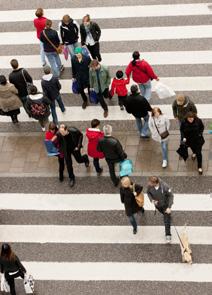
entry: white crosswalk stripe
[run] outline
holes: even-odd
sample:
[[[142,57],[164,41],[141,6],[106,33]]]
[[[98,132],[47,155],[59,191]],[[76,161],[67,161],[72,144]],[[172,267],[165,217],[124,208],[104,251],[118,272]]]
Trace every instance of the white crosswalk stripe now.
[[[211,254],[212,236],[212,228],[209,222],[212,210],[212,200],[209,193],[202,194],[186,193],[175,194],[173,209],[174,221],[179,221],[179,216],[186,216],[177,227],[181,234],[184,230],[183,223],[188,215],[191,221],[187,226],[187,231],[191,245],[194,249],[194,256],[199,256],[192,266],[180,263],[180,252],[179,239],[172,227],[172,246],[165,245],[163,219],[158,213],[155,222],[161,217],[161,223],[156,225],[145,223],[145,217],[150,218],[154,213],[154,208],[145,194],[145,216],[140,216],[142,225],[138,222],[138,233],[134,235],[126,217],[126,224],[113,219],[113,213],[118,219],[124,216],[124,208],[117,190],[116,194],[105,191],[100,194],[79,193],[71,194],[63,194],[62,188],[60,194],[14,193],[0,193],[0,206],[2,217],[0,228],[0,242],[6,241],[14,245],[14,250],[19,247],[26,268],[34,277],[38,284],[38,294],[56,294],[45,289],[46,284],[55,282],[62,295],[70,294],[70,289],[65,286],[65,282],[86,282],[86,288],[90,283],[103,282],[108,282],[108,287],[100,293],[104,295],[109,294],[111,282],[130,282],[180,284],[180,286],[189,281],[189,287],[196,283],[202,294],[207,293],[201,283],[212,283],[212,266],[211,257],[207,263],[206,253]],[[165,43],[163,49],[159,48],[143,52],[141,47],[142,58],[146,59],[152,66],[173,66],[173,75],[160,77],[160,81],[177,91],[184,91],[200,92],[212,91],[212,77],[207,67],[212,65],[212,51],[203,49],[199,45],[186,51],[180,48],[180,41],[184,40],[188,42],[195,39],[201,43],[212,38],[212,27],[211,23],[199,25],[183,25],[179,24],[167,25],[165,19],[169,16],[176,18],[184,16],[189,18],[208,17],[212,15],[211,3],[194,3],[176,4],[137,5],[51,9],[45,9],[45,15],[52,20],[59,20],[64,14],[70,14],[73,19],[82,19],[83,15],[89,13],[93,19],[109,21],[118,18],[126,22],[126,26],[106,28],[102,29],[101,42],[111,46],[111,51],[102,54],[103,64],[112,67],[125,66],[129,63],[132,54],[129,49],[119,53],[115,46],[120,42],[128,44],[132,41],[160,41]],[[34,9],[28,10],[16,10],[0,11],[0,23],[11,26],[18,24],[24,27],[22,31],[5,30],[0,32],[0,45],[6,52],[0,59],[0,69],[9,70],[11,58],[17,58],[21,66],[28,68],[32,74],[40,67],[39,47],[35,32],[27,31],[25,22],[32,22],[34,15]],[[57,112],[59,121],[70,122],[84,122],[96,118],[112,121],[113,123],[130,121],[135,120],[133,116],[120,111],[118,106],[109,106],[109,116],[105,119],[101,106],[90,106],[84,110],[79,106],[66,106],[66,113]],[[186,66],[204,65],[205,70],[204,76],[193,71],[187,75],[176,76],[174,69],[176,65],[183,69]],[[198,116],[209,121],[212,117],[212,107],[210,103],[201,104],[197,103]],[[138,27],[134,28],[128,23],[134,18],[152,18],[151,27]],[[61,79],[62,89],[61,94],[71,94],[71,79]],[[173,120],[171,104],[171,99],[169,104],[160,104],[161,111]],[[34,122],[22,109],[19,118],[20,122]],[[80,253],[83,246],[89,247],[83,259],[75,258],[73,253]],[[106,224],[99,224],[99,220],[111,212],[111,216]],[[10,117],[0,116],[0,123],[7,123],[11,121]],[[14,55],[6,51],[8,45],[14,46]],[[176,49],[169,48],[169,40],[176,43]],[[66,61],[61,57],[65,67],[70,67],[70,60]],[[41,90],[40,80],[34,80],[35,85]],[[160,260],[155,259],[155,251],[162,255]],[[161,22],[155,26],[154,20],[161,16]],[[124,248],[130,255],[123,258],[122,253]],[[23,54],[23,49],[18,45],[25,45],[28,51]],[[86,224],[89,213],[94,219]],[[30,252],[26,260],[24,256],[26,248]],[[34,257],[30,251],[39,251],[41,252]],[[74,289],[75,295],[86,293]],[[174,258],[179,257],[178,262],[172,260],[171,251]],[[89,256],[93,246],[95,254]],[[120,256],[114,259],[117,249]],[[37,49],[37,53],[29,51],[32,48]],[[165,294],[162,288],[157,294]],[[101,294],[92,290],[90,294]],[[144,261],[145,254],[150,261]],[[156,82],[152,82],[154,92]],[[56,256],[61,251],[62,258]],[[55,254],[56,258],[51,255],[51,250]],[[112,255],[108,260],[105,255]],[[139,246],[139,252],[134,251]],[[142,252],[143,258],[138,257]],[[167,261],[162,259],[167,256]],[[64,285],[59,285],[60,280]],[[85,218],[84,223],[80,221]]]

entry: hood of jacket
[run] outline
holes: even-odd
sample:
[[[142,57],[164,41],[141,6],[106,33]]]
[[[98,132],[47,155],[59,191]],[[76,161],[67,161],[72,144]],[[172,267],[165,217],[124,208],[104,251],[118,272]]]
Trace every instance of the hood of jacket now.
[[[99,137],[103,137],[104,135],[104,133],[100,130],[96,128],[89,128],[86,130],[86,134],[89,139],[98,139]]]
[[[50,81],[52,79],[53,75],[54,74],[49,73],[51,74],[43,75],[42,79],[45,81]]]
[[[42,93],[38,93],[34,95],[31,95],[30,93],[29,97],[31,100],[35,100],[42,99],[43,98],[43,94]]]

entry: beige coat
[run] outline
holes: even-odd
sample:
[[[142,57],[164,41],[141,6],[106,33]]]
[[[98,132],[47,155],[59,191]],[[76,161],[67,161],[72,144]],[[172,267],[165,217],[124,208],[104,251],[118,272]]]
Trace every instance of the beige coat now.
[[[22,106],[22,104],[17,94],[18,94],[18,91],[13,84],[8,83],[5,85],[0,85],[0,109],[6,112],[12,111],[18,109]]]

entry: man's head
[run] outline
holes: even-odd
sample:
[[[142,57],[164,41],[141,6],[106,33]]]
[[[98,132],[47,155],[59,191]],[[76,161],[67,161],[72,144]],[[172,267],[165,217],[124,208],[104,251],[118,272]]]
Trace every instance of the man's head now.
[[[64,24],[68,25],[69,24],[71,19],[69,15],[64,15],[62,20]]]
[[[98,128],[100,124],[100,121],[97,119],[93,119],[91,122],[91,127],[94,128]]]
[[[138,87],[135,83],[134,85],[132,85],[130,89],[132,94],[134,94],[138,93]]]
[[[150,177],[149,177],[148,181],[148,185],[152,187],[155,187],[159,185],[159,178],[156,176],[152,176]]]
[[[183,106],[182,105],[184,104],[185,100],[185,96],[181,94],[177,95],[176,99],[177,105]]]
[[[110,125],[104,125],[103,127],[103,131],[105,136],[111,136],[112,134],[112,126]]]
[[[46,22],[46,28],[51,28],[52,26],[52,21],[49,19],[47,19]]]
[[[66,136],[68,133],[68,129],[67,125],[63,124],[61,124],[59,128],[59,131],[62,136]]]
[[[16,59],[12,59],[10,62],[11,65],[14,70],[15,70],[16,68],[17,70],[19,65],[17,60]]]
[[[51,67],[47,65],[45,66],[44,66],[43,70],[45,75],[47,75],[51,73]]]

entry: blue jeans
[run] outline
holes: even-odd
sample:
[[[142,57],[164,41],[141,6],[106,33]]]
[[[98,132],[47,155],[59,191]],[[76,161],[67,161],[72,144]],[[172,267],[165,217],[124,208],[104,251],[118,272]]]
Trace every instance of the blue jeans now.
[[[73,44],[65,45],[67,46],[69,51],[70,57],[71,59],[73,57],[75,53],[74,54],[75,47],[76,49],[79,45],[79,43],[77,42]]]
[[[60,73],[61,65],[62,67],[61,61],[59,56],[60,55],[55,52],[45,52],[46,55],[50,64],[52,71],[54,76],[59,77]]]
[[[42,66],[46,64],[45,55],[43,42],[40,41],[40,54]]]
[[[147,100],[148,101],[150,100],[151,96],[151,88],[152,88],[151,84],[151,80],[147,81],[147,82],[142,84],[138,84],[138,85],[140,89],[141,95],[145,97]]]
[[[162,155],[163,160],[164,160],[168,161],[168,141],[161,141]]]
[[[58,124],[58,120],[56,110],[55,100],[54,102],[50,104],[51,113],[52,115],[53,121],[57,126]],[[65,111],[65,107],[62,100],[61,95],[59,95],[56,99],[61,110],[63,112]]]
[[[135,217],[135,213],[134,215],[128,216],[130,222],[133,227],[133,229],[135,229],[136,231],[137,227],[137,223]]]
[[[148,126],[149,114],[146,114],[148,115],[143,118],[144,122],[144,123],[143,125],[142,118],[136,118],[136,122],[137,128],[140,134],[140,136],[149,136],[149,128]]]

